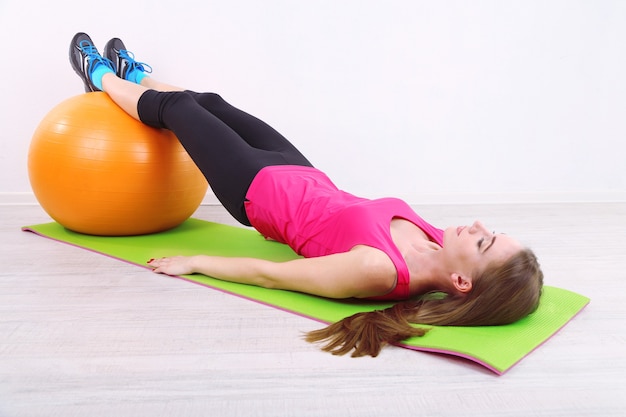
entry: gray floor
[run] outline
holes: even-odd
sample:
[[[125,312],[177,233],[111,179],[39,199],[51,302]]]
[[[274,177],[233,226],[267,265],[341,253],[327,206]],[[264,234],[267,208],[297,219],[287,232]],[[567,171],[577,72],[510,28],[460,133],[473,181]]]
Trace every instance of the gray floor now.
[[[143,269],[20,231],[21,226],[50,220],[38,206],[0,206],[0,238],[2,267],[0,271],[0,416],[366,416],[626,416],[623,394],[626,383],[626,204],[563,204],[559,205],[429,206],[415,208],[428,220],[439,226],[466,224],[478,218],[497,231],[509,233],[535,249],[540,259],[549,285],[566,288],[590,297],[592,302],[572,323],[502,377],[466,360],[390,347],[377,358],[354,359],[326,354],[301,339],[302,332],[320,327],[316,322],[172,278],[155,275]],[[220,207],[202,206],[195,217],[233,224]]]

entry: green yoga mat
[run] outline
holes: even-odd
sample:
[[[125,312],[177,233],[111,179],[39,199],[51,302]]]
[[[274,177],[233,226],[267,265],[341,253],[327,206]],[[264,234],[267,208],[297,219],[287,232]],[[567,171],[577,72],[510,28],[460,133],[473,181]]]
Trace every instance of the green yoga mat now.
[[[298,257],[288,246],[279,243],[267,241],[254,230],[209,222],[192,218],[172,230],[156,234],[126,237],[98,237],[72,232],[53,222],[21,228],[38,235],[79,247],[147,268],[147,259],[177,255],[208,254],[212,255],[254,257],[278,261],[289,260]],[[416,337],[404,341],[400,346],[415,350],[449,354],[472,360],[499,374],[504,373],[557,332],[588,304],[589,298],[563,289],[545,286],[539,308],[531,315],[513,324],[504,326],[464,327],[435,326],[423,337]],[[334,322],[357,312],[383,308],[392,304],[352,300],[333,300],[289,291],[273,290],[247,285],[226,282],[200,275],[187,275],[180,278],[327,323]]]

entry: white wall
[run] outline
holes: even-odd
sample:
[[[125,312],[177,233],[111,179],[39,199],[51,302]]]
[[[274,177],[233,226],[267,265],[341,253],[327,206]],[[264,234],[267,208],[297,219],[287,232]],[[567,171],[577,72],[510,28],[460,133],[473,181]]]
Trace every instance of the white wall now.
[[[193,89],[217,91],[232,103],[268,121],[300,147],[317,166],[327,171],[343,189],[368,197],[395,195],[412,203],[433,202],[601,200],[626,201],[626,169],[624,165],[626,130],[626,2],[602,0],[479,1],[355,0],[294,1],[280,0],[44,1],[0,0],[0,38],[2,43],[0,73],[0,203],[31,193],[26,166],[29,139],[42,117],[57,103],[82,91],[82,85],[68,63],[68,44],[75,31],[87,31],[101,48],[110,37],[120,36],[138,57],[154,66],[154,77]]]

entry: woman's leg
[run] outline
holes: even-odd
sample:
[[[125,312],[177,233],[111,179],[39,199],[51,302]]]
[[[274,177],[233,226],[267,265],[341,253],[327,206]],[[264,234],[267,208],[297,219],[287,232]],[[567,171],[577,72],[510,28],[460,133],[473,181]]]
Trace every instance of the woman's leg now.
[[[258,149],[251,146],[235,131],[200,105],[193,97],[192,93],[179,91],[160,92],[121,79],[112,74],[106,74],[102,80],[103,90],[123,109],[132,116],[150,126],[169,129],[174,133],[205,177],[215,194],[229,212],[242,224],[250,225],[244,209],[245,196],[250,184],[260,169],[266,166],[292,164],[280,152]]]
[[[300,151],[288,140],[273,128],[261,120],[227,103],[222,97],[217,94],[211,93],[201,93],[189,92],[200,105],[218,118],[235,131],[251,146],[255,148],[280,153],[284,159],[286,164],[294,165],[313,166]]]
[[[273,128],[261,120],[247,113],[236,108],[228,103],[219,95],[212,93],[198,93],[187,91],[201,106],[219,119],[232,129],[251,146],[257,149],[276,152],[282,154],[283,164],[313,166],[299,151],[296,147]],[[121,79],[112,74],[106,74],[102,80],[103,88],[117,104],[133,117],[140,120],[137,110],[137,104],[142,94],[149,89],[163,92],[174,91],[186,91],[182,88],[162,83],[150,77],[145,77],[139,85]]]
[[[284,159],[284,163],[311,166],[310,162],[285,138],[271,127],[262,121],[228,104],[218,94],[206,93],[195,93],[188,91],[201,106],[226,124],[251,146],[255,148],[280,153]],[[105,44],[104,55],[111,64],[119,78],[132,81],[152,90],[161,91],[186,91],[179,87],[163,83],[148,76],[152,71],[150,65],[137,61],[134,54],[127,49],[123,41],[118,38],[112,38]],[[117,99],[121,107],[135,117],[139,117],[134,107],[138,99],[137,95],[143,94],[144,90],[136,88],[131,91],[115,80],[108,80],[104,89],[110,91],[119,86],[122,92]],[[79,38],[91,40],[85,33],[83,37],[79,34]],[[101,83],[105,85],[104,76]],[[98,52],[94,49],[89,52]]]
[[[175,86],[164,83],[147,76],[141,81],[141,85],[150,89],[158,91],[185,91],[185,89]]]
[[[161,92],[174,91],[188,91],[200,105],[231,128],[252,147],[263,150],[280,152],[285,159],[285,163],[296,165],[313,166],[293,144],[273,128],[261,120],[227,103],[222,97],[214,93],[197,93],[175,86],[167,84],[146,76],[141,82],[142,86]]]
[[[149,88],[122,79],[118,77],[113,73],[107,73],[102,78],[102,83],[103,89],[116,104],[135,119],[140,120],[137,109],[137,104],[142,94],[146,92]]]

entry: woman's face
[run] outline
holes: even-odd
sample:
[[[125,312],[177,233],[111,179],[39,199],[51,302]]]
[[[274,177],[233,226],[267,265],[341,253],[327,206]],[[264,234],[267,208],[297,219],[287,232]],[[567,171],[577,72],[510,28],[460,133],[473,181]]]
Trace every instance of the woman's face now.
[[[451,272],[457,273],[466,276],[470,276],[476,271],[483,271],[491,262],[502,263],[508,259],[523,248],[521,244],[514,239],[504,234],[496,234],[490,231],[480,222],[476,221],[470,226],[449,227],[445,230],[443,243],[444,261]]]

